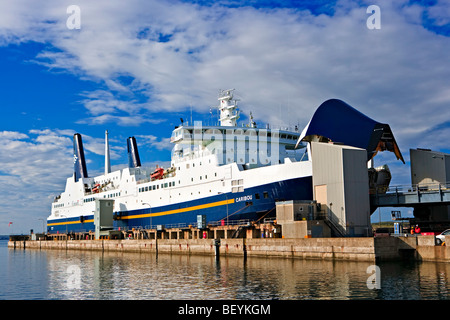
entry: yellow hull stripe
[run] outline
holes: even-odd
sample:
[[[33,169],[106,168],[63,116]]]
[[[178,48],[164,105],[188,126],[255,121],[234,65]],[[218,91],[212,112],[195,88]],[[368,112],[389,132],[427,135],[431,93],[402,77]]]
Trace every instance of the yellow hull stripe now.
[[[184,208],[154,213],[140,214],[139,215],[127,216],[122,217],[121,219],[133,219],[159,216],[168,215],[198,210],[215,207],[234,203],[236,201],[233,199],[227,199],[229,200],[224,200],[216,202]],[[73,221],[53,223],[48,223],[47,226],[53,226],[71,224],[78,224],[82,222],[79,220],[77,221]],[[90,223],[95,221],[91,219],[89,220],[85,220],[84,223]]]
[[[48,223],[47,226],[53,226],[62,225],[77,224],[81,223],[80,219],[79,221],[72,221],[64,222],[52,223]],[[94,219],[89,219],[91,220],[84,220],[84,223],[87,223],[94,222]]]
[[[234,203],[234,199],[228,199],[230,200],[225,200],[196,206],[166,211],[154,213],[142,214],[130,216],[125,216],[121,218],[123,219],[133,219],[140,218],[153,217],[173,214],[186,212],[203,209],[215,207]]]

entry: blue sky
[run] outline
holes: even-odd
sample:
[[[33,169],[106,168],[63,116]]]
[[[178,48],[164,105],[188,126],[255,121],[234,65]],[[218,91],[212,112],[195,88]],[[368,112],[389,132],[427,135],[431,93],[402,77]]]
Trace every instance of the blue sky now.
[[[450,134],[450,72],[448,54],[450,50],[450,4],[448,0],[424,1],[241,1],[89,1],[4,1],[0,3],[0,191],[0,234],[42,229],[42,220],[48,216],[52,199],[63,190],[66,178],[72,174],[72,135],[77,131],[83,135],[90,176],[103,171],[103,142],[105,129],[110,131],[113,169],[126,166],[126,137],[134,135],[137,139],[142,161],[150,165],[169,162],[171,146],[168,139],[181,118],[210,121],[209,108],[215,106],[218,89],[235,88],[245,122],[251,110],[257,122],[275,125],[306,125],[316,108],[327,99],[340,98],[378,122],[389,123],[407,162],[410,148],[424,147],[450,153],[448,142]],[[393,184],[410,184],[409,165],[402,165],[390,152],[376,156],[376,165],[387,163],[393,172]],[[377,4],[381,11],[381,30],[369,30],[366,25],[368,5]],[[73,4],[80,6],[81,29],[67,29],[67,7]],[[389,217],[387,210],[382,217]]]

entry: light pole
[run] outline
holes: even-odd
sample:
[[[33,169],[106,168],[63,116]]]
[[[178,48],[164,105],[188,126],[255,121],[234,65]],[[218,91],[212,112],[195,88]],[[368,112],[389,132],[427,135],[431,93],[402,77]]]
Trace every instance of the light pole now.
[[[67,218],[66,219],[66,242],[68,239],[68,217],[66,215],[62,215],[62,214],[59,216]]]
[[[46,232],[45,233],[44,219],[43,218],[39,218],[38,220],[42,220],[43,230],[44,235]]]
[[[222,194],[225,195],[226,201],[226,207],[227,217],[226,222],[227,220],[227,225],[229,225],[229,221],[228,219],[229,215],[228,206],[228,199],[227,194],[222,192],[218,192],[218,194]]]
[[[142,203],[142,205],[148,205],[150,210],[150,229],[152,229],[152,218],[151,211],[152,207],[151,206],[149,203]]]

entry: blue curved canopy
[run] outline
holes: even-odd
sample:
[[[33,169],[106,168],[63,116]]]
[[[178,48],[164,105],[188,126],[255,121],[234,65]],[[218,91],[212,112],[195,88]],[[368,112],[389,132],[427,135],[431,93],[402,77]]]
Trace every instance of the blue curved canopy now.
[[[368,117],[341,100],[335,99],[330,99],[321,104],[300,136],[299,141],[310,141],[314,140],[323,141],[330,141],[364,149],[368,151],[368,160],[372,159],[378,151],[384,151],[386,150],[394,152],[398,159],[405,163],[391,130],[388,124],[380,123]]]

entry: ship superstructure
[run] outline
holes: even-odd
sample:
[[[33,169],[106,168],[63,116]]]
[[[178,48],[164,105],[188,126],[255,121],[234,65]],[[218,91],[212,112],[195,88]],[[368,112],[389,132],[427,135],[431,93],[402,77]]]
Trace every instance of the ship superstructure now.
[[[251,114],[249,124],[238,126],[240,115],[232,90],[223,90],[218,97],[220,114],[218,126],[203,126],[200,121],[186,125],[182,122],[172,133],[171,141],[174,145],[170,168],[150,168],[141,165],[136,139],[132,137],[127,139],[129,166],[121,170],[111,171],[109,152],[108,131],[105,135],[105,174],[89,178],[86,166],[81,134],[74,134],[74,175],[67,179],[65,191],[54,200],[47,224],[49,233],[72,231],[79,232],[94,230],[95,199],[114,199],[114,228],[154,228],[158,225],[173,226],[185,226],[196,223],[198,214],[205,216],[207,223],[218,222],[227,223],[234,220],[246,219],[255,221],[275,214],[275,202],[283,200],[312,200],[312,169],[308,151],[309,145],[296,146],[301,132],[257,127]]]

